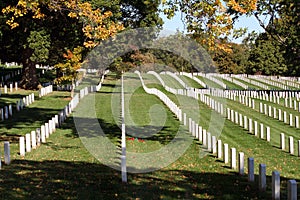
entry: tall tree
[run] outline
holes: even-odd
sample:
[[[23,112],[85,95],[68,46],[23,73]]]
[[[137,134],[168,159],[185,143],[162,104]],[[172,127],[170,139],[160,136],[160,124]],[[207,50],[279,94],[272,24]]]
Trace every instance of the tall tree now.
[[[35,63],[46,63],[52,65],[62,62],[69,63],[62,55],[69,50],[73,51],[77,46],[85,46],[85,52],[93,48],[107,38],[114,35],[119,31],[123,29],[124,25],[129,28],[149,26],[162,26],[162,20],[159,16],[158,9],[160,2],[156,0],[150,1],[131,1],[125,0],[103,1],[89,0],[85,1],[67,0],[62,1],[54,0],[50,1],[40,0],[15,0],[10,2],[0,4],[2,9],[3,15],[1,15],[1,26],[5,27],[2,32],[1,41],[7,41],[5,46],[0,47],[1,55],[1,59],[7,61],[14,61],[21,62],[26,70],[24,70],[23,80],[25,88],[36,88],[37,82],[35,76]],[[29,45],[27,38],[29,37],[31,31],[35,31],[40,29],[45,30],[51,45],[48,49],[48,58],[43,60],[29,59],[34,51],[33,45]],[[16,48],[14,44],[19,44],[23,48]],[[21,54],[25,56],[23,60],[17,56]],[[20,50],[25,51],[25,45],[28,53],[21,53]],[[63,65],[59,65],[58,70],[62,70]],[[14,51],[14,55],[10,54]]]
[[[285,75],[287,71],[287,68],[286,61],[284,58],[284,54],[285,54],[284,50],[281,45],[280,45],[272,38],[266,33],[263,33],[259,35],[259,36],[255,41],[255,43],[253,47],[250,51],[248,61],[247,73],[251,74],[255,74],[255,73],[259,74],[270,75]]]
[[[264,48],[271,48],[270,45],[274,45],[274,49],[269,52],[269,57],[272,58],[275,49],[281,52],[284,59],[287,70],[284,70],[286,75],[300,75],[300,37],[299,39],[300,31],[300,1],[296,0],[258,0],[257,3],[257,9],[250,12],[249,11],[249,15],[255,16],[260,25],[265,31],[268,36],[264,36],[264,40],[269,40],[264,43],[260,37],[256,43],[256,49],[257,47],[258,43],[260,47],[264,46]],[[239,14],[231,10],[231,14],[236,13],[233,15],[239,16]],[[282,73],[282,68],[278,70]],[[265,58],[261,58],[262,62]]]
[[[217,69],[219,73],[236,74],[241,73],[245,73],[248,63],[248,52],[249,50],[245,45],[241,44],[230,43],[231,49],[232,47],[232,52],[228,52],[223,50],[215,50],[212,55],[214,61],[216,65]]]
[[[239,13],[241,15],[249,13],[256,9],[257,0],[238,0],[240,1],[232,0],[213,0],[215,1],[208,0],[204,0],[200,1],[196,0],[181,0],[175,1],[171,0],[167,1],[163,1],[165,7],[164,12],[170,19],[178,9],[183,13],[183,20],[186,24],[187,30],[200,44],[206,45],[208,50],[212,51],[216,49],[222,49],[225,51],[231,51],[230,46],[227,45],[226,42],[229,36],[233,33],[234,29],[233,24],[233,14],[227,11],[232,9],[235,13]],[[223,40],[226,43],[222,43]]]

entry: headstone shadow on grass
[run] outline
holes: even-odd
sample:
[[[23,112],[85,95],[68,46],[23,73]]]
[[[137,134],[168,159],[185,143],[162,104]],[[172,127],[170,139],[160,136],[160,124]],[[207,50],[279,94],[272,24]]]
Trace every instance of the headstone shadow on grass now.
[[[144,199],[157,199],[161,198],[176,199],[203,199],[210,198],[235,199],[254,198],[266,196],[271,197],[270,189],[268,186],[266,194],[259,194],[257,183],[248,183],[246,176],[239,176],[235,173],[207,173],[191,170],[184,170],[176,169],[172,170],[162,169],[156,172],[141,174],[128,174],[128,185],[121,184],[121,180],[119,172],[103,165],[99,163],[78,162],[70,161],[42,161],[14,160],[9,167],[4,167],[0,177],[2,181],[1,188],[1,197],[5,197],[5,199],[22,199],[26,198],[35,199],[65,199],[69,198],[84,199],[133,199],[137,198]],[[271,182],[271,177],[267,176],[267,184]],[[283,191],[282,198],[286,195]]]

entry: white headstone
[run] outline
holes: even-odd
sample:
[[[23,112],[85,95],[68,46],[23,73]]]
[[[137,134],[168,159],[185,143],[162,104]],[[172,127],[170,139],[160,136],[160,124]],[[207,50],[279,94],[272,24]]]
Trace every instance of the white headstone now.
[[[223,150],[224,148],[223,156],[224,162],[226,165],[229,161],[229,149],[228,144],[225,143],[224,146]]]
[[[31,131],[31,139],[32,145],[32,149],[36,149],[36,132],[35,131]]]
[[[223,155],[222,150],[222,142],[223,141],[219,140],[217,142],[217,151],[218,159],[221,159],[222,157],[222,153]]]
[[[281,109],[278,109],[278,118],[281,122],[282,120],[282,113]]]
[[[209,132],[207,132],[207,148],[209,152],[212,152],[212,146],[211,133]]]
[[[207,148],[207,134],[206,129],[203,129],[203,136],[202,140],[203,138],[202,143],[205,148],[206,146]]]
[[[290,154],[294,154],[294,140],[292,136],[289,136],[289,152]]]
[[[40,146],[41,142],[41,130],[42,129],[38,128],[36,130],[36,138],[37,146]]]
[[[212,142],[211,140],[212,144],[212,153],[215,154],[217,153],[217,146],[216,142],[217,142],[216,140],[216,136],[212,136]]]
[[[299,123],[299,116],[295,116],[295,124],[296,128],[300,128]]]
[[[258,122],[256,121],[254,121],[254,135],[257,136],[258,134]]]
[[[285,111],[283,112],[284,118],[284,123],[287,123],[287,112]]]
[[[244,129],[246,129],[247,131],[248,127],[248,121],[247,116],[244,116]]]
[[[24,157],[25,155],[25,139],[23,136],[19,138],[19,146],[20,156]]]
[[[31,135],[32,134],[28,133],[25,135],[26,139],[26,152],[31,152]]]
[[[243,152],[239,152],[239,173],[240,175],[244,175],[244,153]]]
[[[8,113],[8,106],[5,106],[4,109],[4,118],[7,119],[8,119],[9,114]]]
[[[49,131],[50,136],[53,132],[53,129],[52,124],[53,126],[52,120],[48,120],[48,121],[49,130],[48,128]]]
[[[260,138],[263,139],[264,137],[264,126],[261,122],[260,127]]]
[[[289,122],[290,126],[294,126],[293,123],[293,115],[291,113],[289,116]]]
[[[288,200],[297,200],[297,184],[296,180],[289,180],[288,183]]]
[[[231,167],[232,169],[236,169],[237,166],[236,161],[236,148],[231,148]]]
[[[239,124],[242,128],[243,126],[243,118],[242,114],[239,114]]]
[[[10,103],[8,107],[9,116],[12,116],[13,114],[12,109],[12,105]]]
[[[270,131],[270,127],[268,125],[266,128],[266,139],[269,143],[271,139]]]
[[[5,141],[4,144],[4,162],[7,166],[8,165],[11,163],[10,152],[10,143],[7,141]]]
[[[239,113],[237,112],[235,112],[235,123],[238,124],[239,122]]]
[[[254,158],[250,158],[252,157],[248,158],[248,181],[250,182],[254,182],[254,176],[255,178],[254,173]]]
[[[127,176],[126,161],[126,156],[122,155],[121,158],[121,171],[122,181],[123,183],[127,183]]]
[[[45,134],[46,138],[49,138],[49,124],[47,123],[45,123]]]
[[[252,120],[253,119],[249,118],[249,133],[253,133],[253,125]]]
[[[41,130],[40,128],[41,134],[41,141],[42,143],[46,143],[46,138],[45,129],[45,125],[41,125]]]
[[[199,132],[198,130],[199,136],[199,142],[201,142],[202,144],[203,138],[203,130],[202,126],[199,126]]]
[[[272,174],[272,199],[275,200],[280,200],[280,173],[277,171],[273,171]]]
[[[282,150],[285,150],[285,134],[284,133],[280,133],[280,146]]]
[[[264,164],[259,164],[259,190],[262,191],[266,191],[266,165]]]

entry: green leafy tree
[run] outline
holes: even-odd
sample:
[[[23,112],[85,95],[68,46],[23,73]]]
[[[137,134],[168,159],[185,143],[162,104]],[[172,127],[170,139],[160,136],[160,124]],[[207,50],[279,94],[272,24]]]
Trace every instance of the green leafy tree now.
[[[241,44],[230,43],[231,49],[232,47],[232,52],[227,52],[223,50],[215,50],[212,56],[217,68],[219,73],[236,74],[241,73],[245,73],[246,71],[247,66],[248,62],[248,54],[249,50],[248,49],[245,45]]]
[[[254,47],[251,50],[249,56],[249,60],[248,58],[249,64],[247,69],[247,73],[251,74],[255,74],[255,73],[259,74],[272,75],[285,75],[288,70],[286,63],[286,61],[284,57],[285,53],[281,45],[280,45],[269,36],[265,33],[263,33],[256,39]]]

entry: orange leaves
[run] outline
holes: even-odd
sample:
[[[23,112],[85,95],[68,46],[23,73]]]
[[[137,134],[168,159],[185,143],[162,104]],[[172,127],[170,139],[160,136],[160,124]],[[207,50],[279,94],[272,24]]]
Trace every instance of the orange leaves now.
[[[228,0],[227,6],[228,6],[235,10],[236,11],[244,14],[250,12],[254,10],[256,10],[257,2],[257,0],[245,0],[238,2],[235,0]]]
[[[49,1],[48,4],[42,6],[47,6],[50,10],[54,11],[65,10],[69,11],[68,17],[72,18],[76,18],[80,21],[83,22],[83,26],[82,30],[84,35],[89,41],[85,41],[83,45],[88,48],[92,48],[96,46],[100,41],[108,38],[109,37],[113,36],[118,32],[124,29],[123,25],[113,21],[110,19],[114,14],[110,11],[102,12],[100,8],[93,9],[92,5],[88,2],[81,2],[77,0],[63,0],[59,1]],[[16,19],[25,15],[29,12],[33,14],[32,18],[37,19],[41,19],[45,17],[40,8],[46,1],[38,0],[19,0],[16,5],[10,5],[3,9],[2,10],[3,13],[13,15],[5,22],[13,29],[19,25],[16,21]]]
[[[63,82],[70,82],[76,78],[77,74],[77,70],[80,69],[82,62],[81,64],[82,56],[82,52],[83,48],[81,47],[77,47],[72,50],[74,51],[68,50],[67,51],[67,52],[63,54],[64,58],[66,59],[64,63],[60,63],[55,65],[55,67],[59,72],[63,73],[63,76],[59,77],[54,81],[59,84]]]

